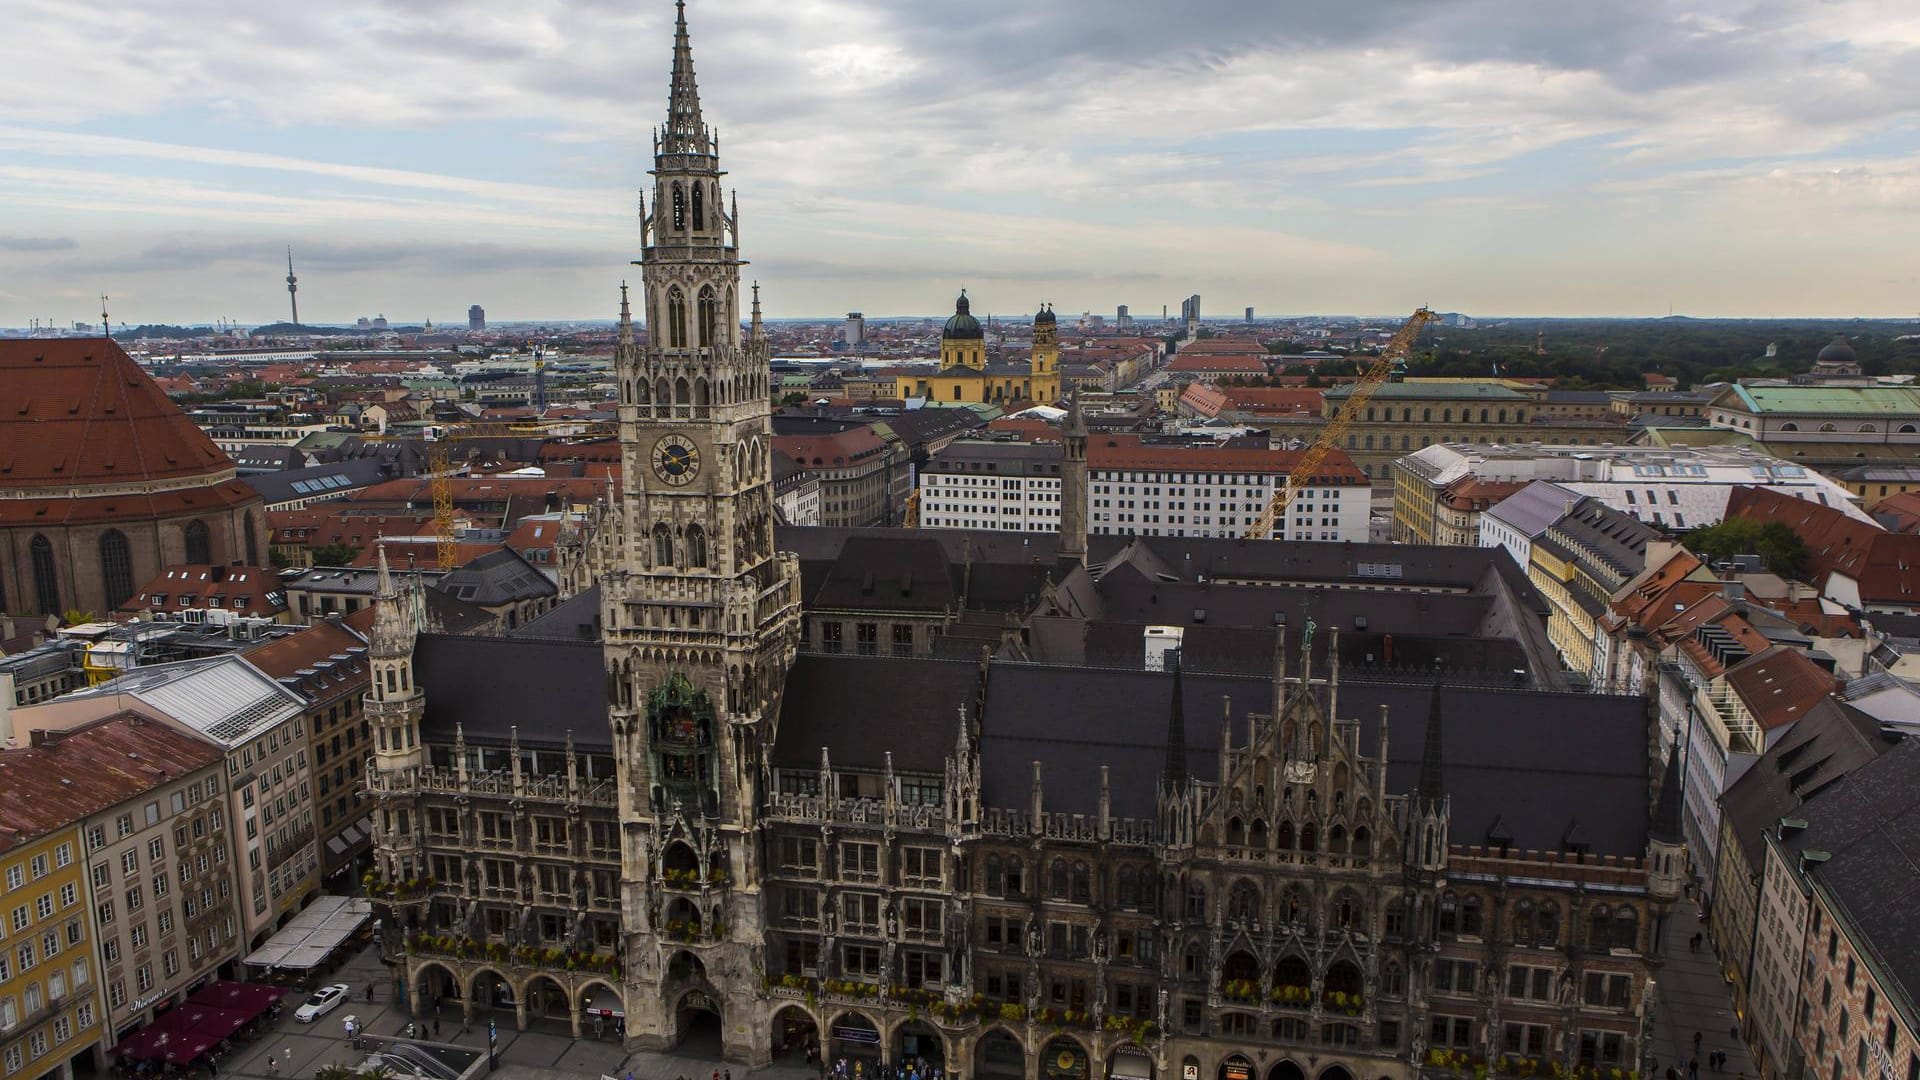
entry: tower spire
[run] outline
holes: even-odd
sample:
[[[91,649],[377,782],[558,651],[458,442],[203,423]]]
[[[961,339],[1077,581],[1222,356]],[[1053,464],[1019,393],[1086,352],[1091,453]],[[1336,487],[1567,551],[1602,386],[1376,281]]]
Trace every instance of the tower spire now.
[[[298,326],[299,322],[297,307],[297,278],[294,271],[291,249],[289,244],[287,251],[288,272],[285,280],[288,288],[291,312],[291,321],[293,325]]]
[[[1437,681],[1432,690],[1430,710],[1416,793],[1422,802],[1431,805],[1439,804],[1445,797],[1442,769],[1442,723],[1441,686]]]
[[[709,153],[709,134],[702,119],[685,14],[685,0],[676,0],[676,25],[668,117],[660,148],[660,153]]]
[[[1651,840],[1677,845],[1684,842],[1681,807],[1681,794],[1680,747],[1677,739],[1670,751],[1649,834]]]
[[[1188,771],[1186,757],[1180,649],[1168,651],[1166,658],[1172,666],[1173,676],[1172,702],[1168,726],[1162,782],[1163,789],[1173,791],[1183,790],[1188,785]]]

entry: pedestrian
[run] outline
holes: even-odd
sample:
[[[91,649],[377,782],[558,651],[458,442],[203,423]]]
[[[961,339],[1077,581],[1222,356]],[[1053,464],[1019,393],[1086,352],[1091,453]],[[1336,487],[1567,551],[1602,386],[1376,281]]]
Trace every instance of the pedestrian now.
[[[366,986],[366,1000],[370,1003],[374,1001],[375,991],[374,984],[370,981]]]
[[[1698,1067],[1699,1062],[1697,1056],[1689,1059],[1687,1067],[1687,1072],[1689,1080],[1697,1080],[1699,1072]]]
[[[1699,1031],[1695,1031],[1693,1038],[1693,1042],[1696,1054],[1701,1045],[1703,1037],[1703,1033]]]
[[[437,1016],[433,1023],[432,1029],[434,1038],[437,1040],[440,1036],[441,1028],[441,1023]]]
[[[269,1054],[266,1063],[267,1071],[269,1076],[278,1076],[278,1064],[272,1054]]]
[[[732,1080],[730,1068],[723,1071],[724,1080]]]

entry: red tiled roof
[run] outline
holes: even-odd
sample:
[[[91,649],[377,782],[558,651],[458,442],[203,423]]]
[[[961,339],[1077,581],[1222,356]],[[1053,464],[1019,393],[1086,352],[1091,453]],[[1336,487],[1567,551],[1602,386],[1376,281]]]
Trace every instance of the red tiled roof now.
[[[0,499],[0,526],[31,525],[79,525],[132,520],[145,521],[233,508],[260,502],[259,494],[242,482],[231,479],[207,486],[147,494],[128,494],[79,498],[38,498]]]
[[[1871,511],[1873,517],[1890,531],[1901,533],[1920,533],[1920,491],[1897,493],[1876,503]]]
[[[603,476],[577,478],[492,476],[450,478],[450,488],[454,504],[502,502],[510,499],[516,506],[537,507],[550,493],[577,502],[591,502],[605,495],[608,487]],[[390,504],[432,508],[431,482],[425,477],[390,480],[358,491],[347,500],[348,505],[364,507],[370,504]]]
[[[1920,604],[1920,535],[1887,532],[1871,522],[1860,521],[1834,508],[1765,488],[1737,485],[1729,497],[1726,516],[1784,524],[1799,535],[1809,552],[1809,566],[1815,581],[1824,586],[1829,575],[1839,574],[1856,582],[1861,602],[1906,605]]]
[[[1270,448],[1153,444],[1145,442],[1141,436],[1116,434],[1091,438],[1088,443],[1089,469],[1116,470],[1288,473],[1306,451]],[[1333,450],[1324,458],[1312,482],[1340,485],[1368,485],[1370,481],[1343,451]]]
[[[1528,486],[1529,481],[1496,481],[1469,475],[1456,480],[1441,491],[1440,498],[1450,506],[1459,509],[1473,509],[1476,503],[1483,510]]]
[[[400,515],[370,514],[348,514],[335,509],[302,509],[283,511],[269,511],[267,517],[273,543],[283,546],[319,547],[340,544],[365,548],[382,537],[431,535],[434,530],[433,518],[428,514]]]
[[[277,572],[267,568],[240,566],[180,564],[168,567],[140,587],[118,610],[129,613],[152,611],[158,613],[218,609],[240,615],[270,617],[286,610],[285,596]]]
[[[793,458],[797,463],[806,468],[844,466],[885,451],[885,441],[867,424],[823,435],[773,435],[773,446]]]
[[[122,712],[68,731],[47,736],[39,745],[0,751],[0,851],[7,850],[221,761],[225,754],[218,746],[131,712]],[[15,712],[15,725],[31,730],[32,710]]]
[[[1266,374],[1269,369],[1268,361],[1262,356],[1234,354],[1219,354],[1192,356],[1181,353],[1167,368],[1173,373],[1202,372],[1223,372],[1253,374]]]
[[[438,549],[437,538],[432,537],[430,524],[425,536],[416,535],[403,539],[389,538],[362,548],[356,555],[351,565],[357,567],[375,567],[378,563],[378,548],[385,548],[390,565],[398,568],[416,565],[424,568],[437,565]],[[455,541],[455,563],[462,566],[475,559],[501,549],[502,544],[493,542]]]
[[[89,485],[206,477],[214,480],[233,467],[231,461],[115,342],[105,339],[0,339],[0,488],[83,488]]]
[[[1057,426],[1038,419],[1027,418],[1002,417],[988,422],[987,431],[1000,434],[1013,433],[1019,442],[1052,441],[1057,442],[1062,440],[1061,429]]]
[[[1786,646],[1776,646],[1735,666],[1727,675],[1728,682],[1763,728],[1771,730],[1798,720],[1838,687],[1835,678],[1799,650]]]
[[[322,620],[301,631],[275,639],[245,652],[245,659],[275,680],[296,678],[300,669],[313,667],[315,663],[356,648],[364,649],[367,643],[363,638],[331,620]],[[360,682],[367,680],[364,665],[358,675]]]

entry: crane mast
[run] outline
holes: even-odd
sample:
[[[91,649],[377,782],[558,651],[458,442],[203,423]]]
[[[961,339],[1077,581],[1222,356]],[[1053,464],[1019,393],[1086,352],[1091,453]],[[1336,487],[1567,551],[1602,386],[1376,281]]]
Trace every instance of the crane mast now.
[[[1407,320],[1353,385],[1353,390],[1288,473],[1282,486],[1244,533],[1245,538],[1271,539],[1275,525],[1281,521],[1299,486],[1311,483],[1317,469],[1380,386],[1387,381],[1395,363],[1407,357],[1423,326],[1437,317],[1429,308],[1421,307]]]

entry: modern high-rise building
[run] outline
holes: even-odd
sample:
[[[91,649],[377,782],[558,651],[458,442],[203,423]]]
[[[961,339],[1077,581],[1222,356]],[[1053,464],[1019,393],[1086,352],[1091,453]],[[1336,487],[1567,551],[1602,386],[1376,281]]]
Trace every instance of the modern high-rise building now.
[[[848,312],[843,331],[844,338],[848,347],[857,349],[863,346],[866,340],[864,315],[860,312]]]
[[[483,331],[486,327],[485,309],[480,305],[475,303],[468,308],[468,326],[470,331]]]
[[[1244,321],[1248,324],[1252,324],[1255,320],[1254,311],[1254,307],[1249,306],[1245,308]]]

